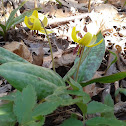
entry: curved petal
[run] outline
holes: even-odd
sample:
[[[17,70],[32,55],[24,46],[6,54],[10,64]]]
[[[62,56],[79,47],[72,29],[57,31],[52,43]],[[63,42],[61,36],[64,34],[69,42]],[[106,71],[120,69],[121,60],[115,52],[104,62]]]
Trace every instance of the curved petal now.
[[[87,46],[88,45],[89,45],[92,39],[92,34],[88,32],[87,32],[83,38],[79,41],[79,44]]]
[[[97,39],[96,35],[93,35],[93,37],[89,45],[93,45],[96,41]]]
[[[87,47],[93,47],[99,45],[101,42],[102,44],[103,39],[101,39],[98,43],[90,45],[87,45]]]
[[[30,22],[33,23],[35,22],[33,21],[37,18],[36,17],[32,15],[32,16],[29,17]]]
[[[44,16],[44,18],[42,22],[45,28],[47,26],[48,22],[48,20],[46,16]]]
[[[78,43],[78,40],[76,34],[76,27],[73,27],[72,31],[71,36],[73,40],[73,41]]]
[[[36,10],[34,10],[32,14],[34,16],[37,18],[38,18],[38,11]]]
[[[33,28],[30,30],[40,30],[41,28],[41,23],[39,19],[37,17],[35,20],[34,18]]]
[[[32,29],[33,26],[34,25],[29,23],[29,18],[26,16],[25,15],[24,22],[29,29]]]
[[[46,34],[44,29],[41,27],[42,28],[38,31],[44,34]],[[53,33],[53,31],[46,30],[47,34]]]

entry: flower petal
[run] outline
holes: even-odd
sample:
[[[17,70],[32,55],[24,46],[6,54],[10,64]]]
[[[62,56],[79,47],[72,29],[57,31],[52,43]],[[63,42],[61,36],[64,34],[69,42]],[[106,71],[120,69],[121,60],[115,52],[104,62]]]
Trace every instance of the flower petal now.
[[[30,22],[33,23],[34,21],[35,18],[36,20],[36,17],[32,15],[29,17]]]
[[[33,25],[29,24],[29,18],[26,16],[25,15],[24,22],[29,29],[32,29]]]
[[[76,27],[73,27],[72,31],[71,36],[73,40],[73,41],[78,43],[78,40],[76,34]]]
[[[101,39],[98,43],[90,45],[87,45],[87,47],[93,47],[99,45],[101,42],[102,44],[103,39]]]
[[[30,30],[40,30],[41,28],[41,23],[39,19],[37,18],[34,19],[33,28]]]
[[[92,34],[88,32],[87,32],[83,38],[81,40],[80,38],[79,44],[87,46],[88,45],[89,45],[92,39]]]
[[[48,22],[48,20],[46,16],[44,16],[44,18],[42,22],[45,28],[47,26]]]
[[[96,35],[93,35],[93,37],[89,45],[91,45],[95,43],[97,39]]]
[[[34,16],[37,18],[38,18],[38,11],[36,10],[34,10],[32,14]]]
[[[38,31],[44,34],[46,34],[44,29],[41,27],[42,28]],[[53,31],[46,30],[47,34],[53,33]]]

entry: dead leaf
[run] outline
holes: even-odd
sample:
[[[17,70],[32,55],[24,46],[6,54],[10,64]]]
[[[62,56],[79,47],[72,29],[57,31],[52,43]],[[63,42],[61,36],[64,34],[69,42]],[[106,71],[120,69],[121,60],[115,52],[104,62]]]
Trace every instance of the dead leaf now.
[[[29,43],[30,49],[29,47],[31,54],[32,52],[33,62],[32,63],[36,65],[42,66],[43,62],[43,57],[44,53],[42,44],[38,43]]]
[[[69,48],[71,49],[67,49],[64,51],[60,50],[54,53],[53,52],[55,67],[58,68],[60,66],[68,66],[74,62],[76,55],[73,55],[73,48]],[[44,57],[43,62],[43,67],[52,68],[52,61],[51,56],[47,56],[49,57]]]
[[[98,95],[98,93],[102,91],[104,88],[97,87],[95,84],[91,84],[89,85],[85,86],[87,87],[83,87],[83,91],[86,93],[90,95],[90,97],[92,97],[96,95]]]
[[[10,43],[6,43],[5,47],[4,45],[3,47],[8,50],[18,55],[31,63],[32,63],[33,59],[31,54],[27,47],[23,42],[18,42],[14,41]]]

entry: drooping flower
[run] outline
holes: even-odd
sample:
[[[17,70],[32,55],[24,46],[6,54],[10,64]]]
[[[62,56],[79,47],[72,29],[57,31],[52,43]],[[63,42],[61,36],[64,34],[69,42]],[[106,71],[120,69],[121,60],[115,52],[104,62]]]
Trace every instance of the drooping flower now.
[[[73,41],[79,44],[80,45],[88,47],[93,47],[98,45],[104,40],[102,39],[97,43],[95,43],[97,39],[96,35],[91,36],[93,35],[92,34],[88,32],[85,34],[83,38],[77,38],[77,35],[79,31],[76,31],[76,27],[73,27],[71,36],[72,36]]]
[[[46,27],[48,22],[48,20],[46,16],[44,15],[43,14],[43,19],[44,20],[40,21],[38,15],[38,11],[36,10],[35,9],[30,17],[25,16],[24,21],[24,22],[29,29],[33,30],[37,30],[42,33],[45,33],[45,31],[42,25],[43,22],[44,27]],[[46,33],[52,33],[52,31],[45,30],[48,32]]]

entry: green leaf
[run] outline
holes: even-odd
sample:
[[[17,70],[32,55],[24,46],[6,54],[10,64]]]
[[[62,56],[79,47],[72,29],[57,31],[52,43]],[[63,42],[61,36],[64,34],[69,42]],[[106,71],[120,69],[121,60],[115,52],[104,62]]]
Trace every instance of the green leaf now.
[[[0,105],[0,122],[4,123],[5,121],[5,124],[12,123],[14,123],[16,120],[16,118],[13,112],[13,104],[11,101],[10,103],[2,105],[1,107]]]
[[[34,10],[40,10],[42,8],[34,8],[36,9],[31,9],[25,12],[19,16],[14,18],[13,21],[13,23],[12,21],[9,27],[13,26],[20,23],[24,21],[25,16],[29,16],[27,17],[31,16]]]
[[[82,96],[83,100],[83,104],[84,102],[85,104],[89,102],[91,99],[89,95],[90,94],[88,94],[83,91],[82,93],[82,91],[70,90],[65,91],[69,94],[71,94],[77,96]]]
[[[78,77],[78,81],[79,83],[83,81],[86,81],[92,79],[92,78],[94,75],[96,71],[99,67],[103,59],[105,51],[105,41],[103,40],[103,42],[97,46],[93,47],[89,53],[86,58],[81,65],[79,69]],[[97,35],[97,38],[96,43],[100,41],[102,39],[103,39],[103,37],[100,31]],[[80,57],[76,58],[75,62],[80,59],[78,58]],[[85,55],[85,51],[84,54],[82,55]]]
[[[64,82],[65,81],[73,75],[76,71],[77,67],[79,63],[80,62],[78,62],[73,65],[73,66],[67,73],[63,78]],[[84,55],[82,57],[82,61],[84,61],[86,57],[89,53],[91,49],[92,48],[87,48]],[[82,62],[81,63],[82,65]]]
[[[109,66],[106,70],[107,71],[113,63],[116,63],[117,59],[117,55],[113,52],[109,50],[108,51],[114,56],[114,60],[111,62]]]
[[[15,126],[15,123],[17,122],[11,122],[3,121],[5,122],[0,121],[0,125],[3,126]]]
[[[16,92],[12,92],[14,93],[11,93],[8,95],[1,97],[0,96],[0,100],[1,100],[14,101],[14,100],[16,96]]]
[[[77,82],[75,81],[71,78],[69,78],[71,83],[69,83],[74,90],[78,90],[83,91],[83,89],[81,85]]]
[[[22,93],[18,91],[17,91],[15,100],[14,101],[15,105],[14,103],[14,112],[17,117],[18,122],[23,125],[23,124],[28,122],[32,120],[32,110],[36,103],[37,97],[36,98],[36,93],[33,87],[31,86],[33,85],[28,85],[27,87],[23,89]]]
[[[4,34],[6,31],[6,26],[2,24],[0,24],[0,26],[3,30]]]
[[[0,66],[0,75],[4,77],[9,83],[17,89],[21,91],[23,88],[30,84],[34,87],[37,93],[38,99],[44,98],[45,97],[53,93],[57,86],[61,86],[64,85],[65,87],[65,84],[60,76],[54,72],[52,70],[35,65],[26,63],[16,62],[8,62],[10,63],[6,63]]]
[[[41,115],[47,115],[51,113],[55,110],[56,110],[56,108],[61,104],[57,101],[53,101],[49,102],[47,101],[45,102],[40,104],[35,107],[32,114],[33,117]]]
[[[70,97],[63,97],[67,95],[61,95],[59,96],[55,95],[51,95],[47,97],[46,96],[46,100],[50,102],[55,102],[53,101],[60,103],[61,106],[65,106],[72,105],[76,103],[80,102],[84,99],[81,97],[73,99]]]
[[[87,112],[87,104],[85,104],[82,102],[78,102],[77,105],[79,107],[83,114],[84,117]]]
[[[64,123],[59,126],[83,126],[83,123],[79,120],[78,120],[75,118],[72,117],[68,119],[63,122]]]
[[[104,100],[104,104],[106,104],[106,105],[111,107],[114,108],[114,103],[113,99],[112,99],[110,94],[106,95]],[[111,118],[115,118],[114,113],[114,109],[108,112],[105,112],[101,114],[103,116],[101,117]]]
[[[0,48],[0,64],[6,63],[9,62],[16,62],[17,61],[21,62],[30,63],[19,56],[1,47]]]
[[[101,126],[105,125],[106,126],[106,125],[109,126],[126,126],[126,122],[121,121],[116,119],[110,119],[112,118],[108,119],[110,118],[98,117],[96,117],[91,119],[87,121],[86,120],[86,125],[89,126]]]
[[[108,105],[106,106],[114,107],[114,102],[110,94],[109,94],[107,95],[106,95],[104,100],[104,104]]]
[[[121,72],[107,76],[102,77],[93,79],[85,82],[80,83],[82,86],[83,87],[90,84],[97,82],[102,83],[112,83],[116,81],[120,80],[126,77],[126,72]]]
[[[45,121],[45,117],[43,116],[37,116],[39,117],[35,117],[37,118],[33,120],[24,124],[23,126],[43,126]]]
[[[62,3],[58,0],[55,1],[58,2],[61,7],[62,5]]]
[[[14,19],[14,17],[16,13],[28,0],[24,0],[26,1],[22,2],[20,6],[12,11],[6,23],[6,30],[8,30],[10,28],[12,23]]]
[[[4,34],[1,30],[0,33],[0,35],[4,36]]]
[[[118,88],[115,93],[116,96],[119,92],[125,95],[126,97],[126,89],[124,88]]]
[[[65,106],[74,104],[78,102],[80,102],[84,100],[86,103],[87,101],[85,100],[90,100],[86,97],[89,97],[87,95],[89,94],[84,94],[81,92],[77,93],[79,92],[74,91],[76,92],[70,92],[72,91],[68,92],[70,91],[66,89],[69,87],[65,87],[61,86],[57,88],[51,96],[50,94],[47,98],[46,96],[46,101],[52,102],[50,101],[55,102],[53,101],[59,102],[61,106]],[[69,92],[71,94],[75,94],[73,93],[77,94],[78,93],[79,96],[83,96],[84,97],[80,97],[73,99],[71,99],[73,98],[69,96]]]
[[[89,103],[87,107],[87,113],[90,114],[94,114],[99,112],[99,113],[112,111],[113,109],[113,107],[108,106],[99,102],[93,101]]]

